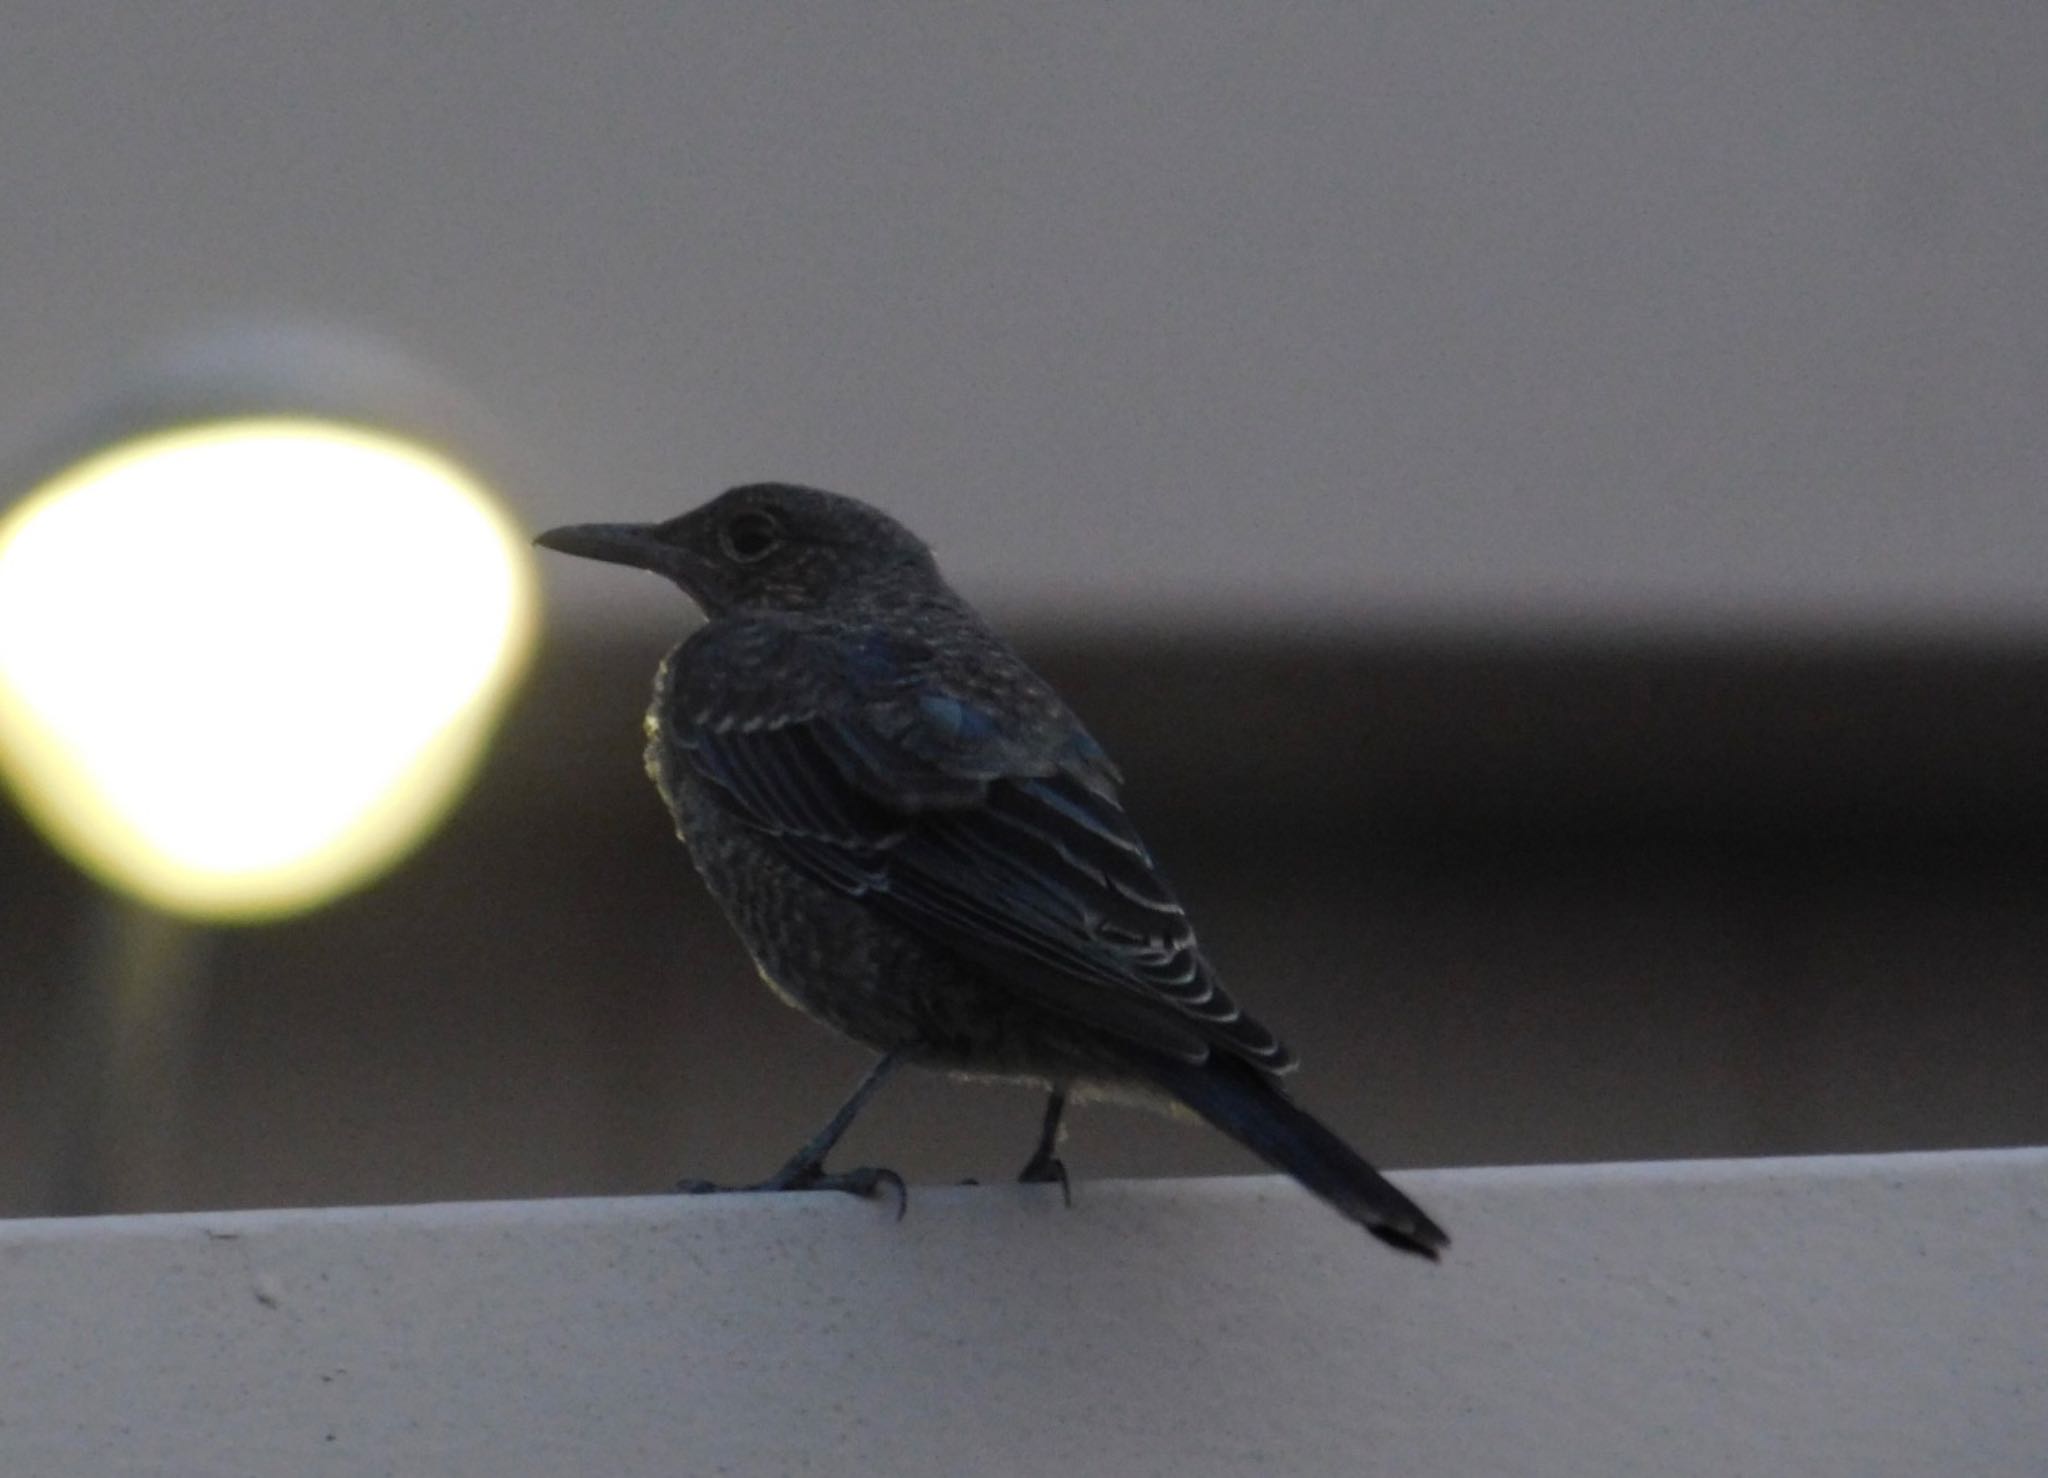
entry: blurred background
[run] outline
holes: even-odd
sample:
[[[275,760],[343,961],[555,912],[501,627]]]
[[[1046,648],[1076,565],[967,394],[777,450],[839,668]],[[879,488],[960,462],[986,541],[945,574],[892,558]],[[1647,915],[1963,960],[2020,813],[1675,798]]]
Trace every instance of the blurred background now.
[[[120,5],[17,0],[0,51],[0,458],[22,469],[1,515],[117,404],[171,400],[145,379],[179,344],[253,334],[286,381],[295,344],[371,344],[391,375],[338,410],[427,439],[495,485],[511,525],[668,516],[740,480],[806,480],[881,502],[933,542],[952,576],[1064,690],[1132,777],[1127,799],[1189,901],[1223,975],[1302,1052],[1301,1097],[1389,1165],[1939,1148],[2048,1139],[2048,580],[2048,10],[2024,0],[1717,9],[1592,1],[1482,13],[1431,5],[1017,7]],[[539,567],[539,644],[454,809],[351,891],[252,923],[172,923],[92,881],[42,838],[32,780],[0,812],[0,1213],[608,1193],[765,1174],[836,1104],[865,1061],[759,989],[640,774],[640,715],[655,662],[694,618],[673,590],[625,572],[554,559]],[[1038,1122],[1032,1095],[922,1081],[892,1086],[842,1152],[932,1179],[1013,1174]],[[1204,1130],[1103,1107],[1076,1116],[1065,1154],[1077,1177],[1253,1168]],[[178,597],[107,582],[119,658],[87,662],[140,747],[183,706],[132,684],[185,658],[161,630]],[[316,528],[250,547],[386,609],[373,540],[330,540]],[[323,787],[310,719],[259,707],[234,721]],[[352,652],[347,623],[271,655],[255,689]],[[415,519],[378,503],[390,548],[414,547]],[[246,624],[299,630],[255,601]]]

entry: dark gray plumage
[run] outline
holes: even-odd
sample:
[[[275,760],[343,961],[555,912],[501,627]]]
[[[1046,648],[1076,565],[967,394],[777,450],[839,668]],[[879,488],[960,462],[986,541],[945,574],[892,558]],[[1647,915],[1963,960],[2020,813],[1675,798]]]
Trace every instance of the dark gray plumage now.
[[[1042,1135],[1023,1178],[1066,1181],[1054,1148],[1069,1089],[1104,1089],[1177,1100],[1287,1173],[1389,1244],[1433,1258],[1449,1239],[1427,1216],[1282,1090],[1294,1055],[1232,1000],[1202,955],[1187,917],[1119,802],[1120,772],[1059,698],[944,581],[925,545],[889,516],[851,498],[785,484],[739,487],[660,525],[580,525],[549,531],[536,542],[558,551],[652,570],[678,583],[710,619],[663,661],[647,723],[647,764],[701,873],[769,981],[785,999],[883,1056],[839,1114],[762,1188],[834,1187],[864,1192],[901,1181],[884,1169],[826,1173],[824,1156],[886,1074],[899,1064],[1040,1082],[1051,1089]]]

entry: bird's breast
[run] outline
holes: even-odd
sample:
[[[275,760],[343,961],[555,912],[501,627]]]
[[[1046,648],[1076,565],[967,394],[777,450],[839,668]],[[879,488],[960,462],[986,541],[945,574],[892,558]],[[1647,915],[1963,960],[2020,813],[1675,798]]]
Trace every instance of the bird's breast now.
[[[677,822],[678,832],[687,842],[687,834],[684,830],[682,809],[677,793],[677,760],[667,736],[667,715],[674,683],[674,671],[680,647],[665,655],[657,670],[650,703],[643,717],[643,760],[645,771],[660,793]]]

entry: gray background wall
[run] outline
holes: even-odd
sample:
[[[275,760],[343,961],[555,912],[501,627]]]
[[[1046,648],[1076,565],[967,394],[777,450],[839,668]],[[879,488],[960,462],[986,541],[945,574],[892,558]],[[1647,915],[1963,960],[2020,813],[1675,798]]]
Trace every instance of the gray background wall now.
[[[2048,1134],[2041,1078],[2043,596],[2048,14],[2035,4],[1513,8],[1133,6],[999,12],[940,7],[121,7],[29,2],[11,6],[0,51],[0,428],[25,448],[91,403],[135,356],[228,319],[305,318],[379,336],[436,370],[518,448],[511,496],[529,521],[668,513],[737,479],[796,476],[886,501],[1078,691],[1233,979],[1305,1048],[1307,1098],[1397,1162],[1999,1142]],[[200,1069],[123,1204],[390,1198],[651,1186],[679,1169],[743,1175],[800,1132],[856,1067],[752,989],[634,773],[640,685],[682,613],[653,583],[551,564],[552,647],[478,796],[405,871],[319,919],[221,941],[200,1022]],[[14,1211],[41,1206],[62,1117],[45,1090],[92,900],[9,816],[0,825],[9,988],[0,993],[0,1194]],[[864,1144],[921,1174],[996,1174],[1026,1147],[1030,1106],[928,1085],[887,1106]],[[1073,1151],[1080,1172],[1239,1164],[1194,1130],[1100,1117]]]
[[[10,420],[60,415],[134,351],[227,314],[298,312],[386,333],[515,426],[546,472],[519,496],[536,523],[607,510],[655,513],[750,476],[806,477],[890,501],[989,597],[1095,620],[1106,610],[1487,618],[2041,618],[2047,310],[2038,245],[2048,227],[2048,17],[2026,0],[1737,8],[1671,4],[944,7],[103,5],[16,0],[0,52],[0,237],[12,286],[0,303],[0,408]],[[639,611],[614,582],[563,576],[572,603]]]

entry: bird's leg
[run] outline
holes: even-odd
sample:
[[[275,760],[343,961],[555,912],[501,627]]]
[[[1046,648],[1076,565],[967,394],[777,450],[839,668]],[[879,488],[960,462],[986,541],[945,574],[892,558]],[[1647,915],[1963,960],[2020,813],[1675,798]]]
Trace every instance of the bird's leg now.
[[[758,1189],[838,1189],[865,1196],[886,1184],[896,1191],[899,1201],[899,1217],[907,1204],[907,1191],[899,1174],[887,1168],[861,1167],[844,1172],[826,1173],[823,1162],[867,1102],[897,1066],[900,1058],[894,1049],[877,1060],[832,1118],[772,1176]]]
[[[870,1166],[839,1172],[826,1172],[823,1162],[861,1110],[902,1059],[894,1049],[877,1060],[832,1118],[775,1173],[757,1184],[728,1187],[703,1180],[684,1180],[675,1188],[681,1193],[700,1194],[734,1191],[769,1191],[831,1189],[869,1197],[886,1185],[897,1195],[899,1220],[907,1208],[907,1189],[900,1175],[892,1169]]]
[[[1025,1183],[1059,1183],[1066,1205],[1072,1206],[1071,1186],[1066,1168],[1055,1152],[1068,1091],[1064,1084],[1051,1089],[1045,1111],[1039,1141],[1030,1159],[1019,1174],[1019,1181]]]

